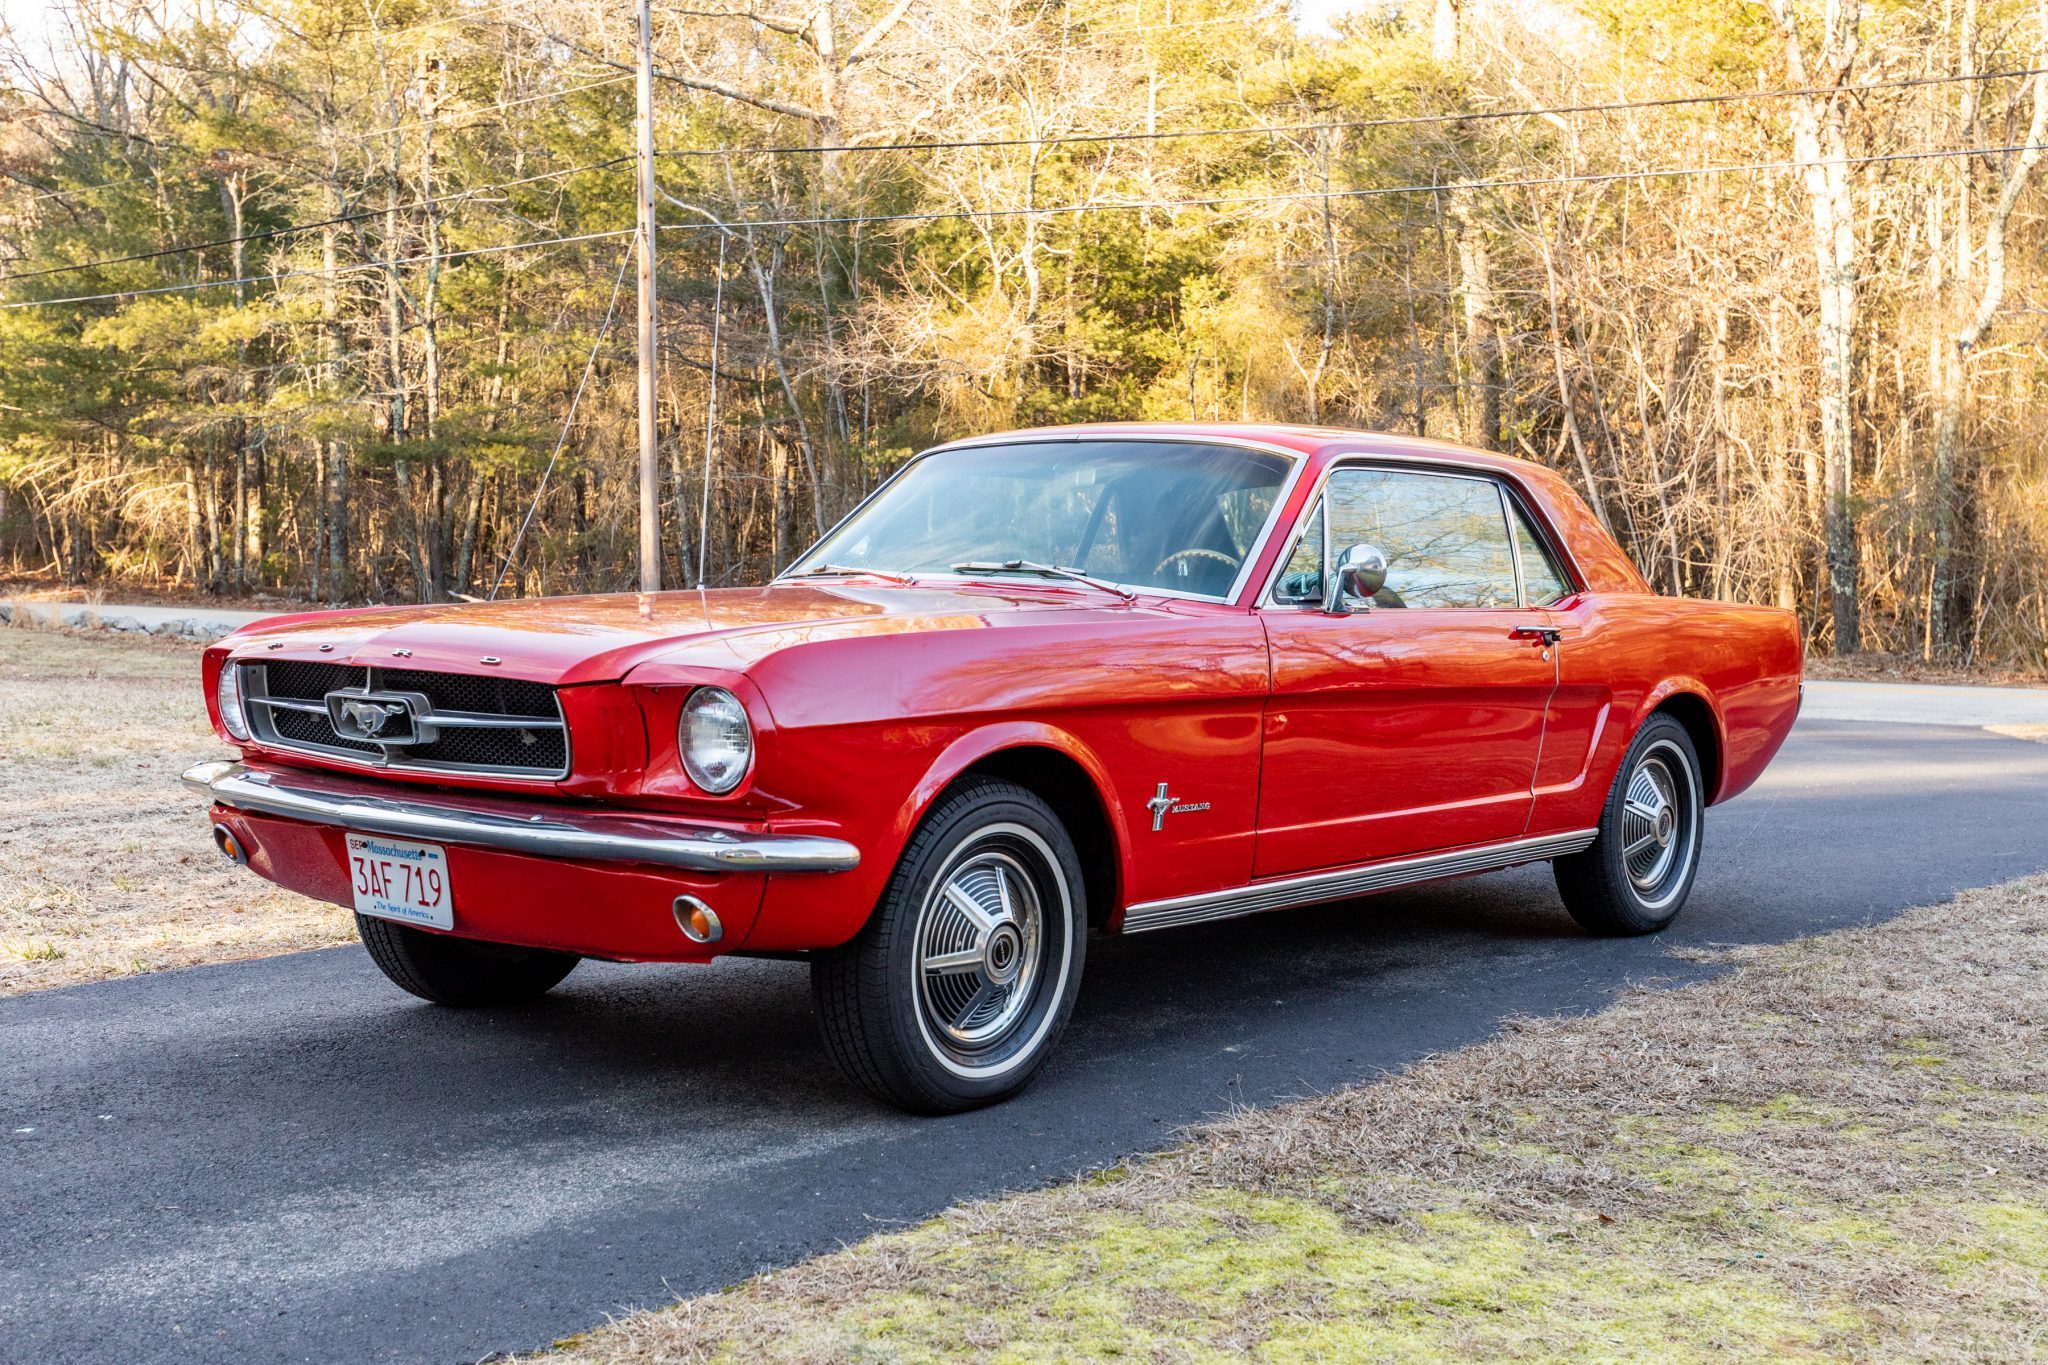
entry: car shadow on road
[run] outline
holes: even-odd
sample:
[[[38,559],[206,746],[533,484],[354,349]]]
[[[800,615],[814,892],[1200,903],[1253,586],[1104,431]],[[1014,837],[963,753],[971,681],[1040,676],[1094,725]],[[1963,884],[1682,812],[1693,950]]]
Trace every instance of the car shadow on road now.
[[[1080,998],[1054,1067],[1056,1075],[1113,1094],[1122,1075],[1178,1051],[1194,1055],[1248,1045],[1274,1030],[1337,1024],[1371,1002],[1459,992],[1471,971],[1510,973],[1587,941],[1558,904],[1546,873],[1523,873],[1152,935],[1093,939]],[[907,1122],[860,1097],[833,1071],[816,1033],[804,963],[734,960],[708,968],[587,965],[556,995],[533,1006],[482,1017],[389,1001],[365,1010],[359,1046],[381,1036],[395,1059],[437,1055],[436,1069],[497,1072],[513,1090],[536,1064],[610,1094],[610,1104],[658,1109],[683,1124],[693,1115],[803,1111],[815,1118],[867,1116],[886,1123]],[[419,1103],[448,1092],[430,1080],[420,1086]]]
[[[110,989],[157,997],[156,1027],[107,1032],[92,1046],[97,1067],[121,1075],[129,1047],[159,1093],[204,1095],[232,1088],[242,1120],[286,1122],[309,1111],[348,1110],[357,1142],[434,1131],[442,1148],[504,1142],[526,1122],[553,1134],[581,1106],[598,1123],[659,1114],[669,1126],[731,1121],[737,1112],[768,1128],[781,1116],[801,1111],[809,1122],[897,1119],[852,1090],[832,1069],[815,1031],[805,963],[728,959],[707,967],[584,963],[556,992],[527,1006],[487,1011],[442,1009],[414,1000],[381,978],[358,948],[339,949],[118,983]],[[1330,1017],[1340,1000],[1451,989],[1474,966],[1543,954],[1584,938],[1559,907],[1546,877],[1524,873],[1126,939],[1096,937],[1058,1070],[1113,1085],[1116,1074],[1149,1049],[1229,1047],[1270,1025],[1275,1009],[1306,1021]],[[221,1001],[200,990],[200,1019],[178,1027],[174,1015],[208,977],[247,978],[254,970],[272,978],[269,988],[299,1005],[287,1012],[205,1008]]]

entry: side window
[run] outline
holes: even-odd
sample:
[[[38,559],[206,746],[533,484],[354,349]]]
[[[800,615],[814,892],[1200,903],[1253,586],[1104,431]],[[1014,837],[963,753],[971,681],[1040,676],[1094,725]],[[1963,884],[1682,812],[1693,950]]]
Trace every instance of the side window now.
[[[1511,518],[1527,596],[1527,605],[1534,607],[1547,607],[1570,595],[1573,589],[1548,548],[1530,525],[1523,510],[1511,502]]]
[[[1511,608],[1518,605],[1517,585],[1502,494],[1492,480],[1392,470],[1357,468],[1335,471],[1326,487],[1326,505],[1332,554],[1360,542],[1380,549],[1389,564],[1385,587],[1374,597],[1375,606],[1421,608]]]
[[[1320,602],[1323,596],[1324,526],[1323,504],[1319,501],[1294,547],[1274,591],[1276,600],[1295,602],[1311,601]]]

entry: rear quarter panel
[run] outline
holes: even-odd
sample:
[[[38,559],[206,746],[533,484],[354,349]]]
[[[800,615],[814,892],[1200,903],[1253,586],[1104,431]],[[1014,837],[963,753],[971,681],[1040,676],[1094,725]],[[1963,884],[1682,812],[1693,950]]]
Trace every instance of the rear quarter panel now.
[[[1716,736],[1710,801],[1728,801],[1752,785],[1785,740],[1798,713],[1802,657],[1800,635],[1794,614],[1779,609],[1632,593],[1582,595],[1551,615],[1566,632],[1560,651],[1560,676],[1537,780],[1538,797],[1531,828],[1538,833],[1594,826],[1622,757],[1645,719],[1676,695],[1696,696],[1706,705]]]

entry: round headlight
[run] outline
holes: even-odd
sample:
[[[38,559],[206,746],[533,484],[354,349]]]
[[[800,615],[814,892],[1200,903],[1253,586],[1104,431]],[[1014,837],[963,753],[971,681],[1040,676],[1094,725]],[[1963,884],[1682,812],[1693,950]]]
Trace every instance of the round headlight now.
[[[693,692],[684,706],[679,726],[679,745],[687,775],[701,789],[714,795],[732,791],[747,774],[753,751],[753,740],[747,712],[738,698],[721,687],[702,687]]]
[[[239,667],[232,660],[223,663],[216,685],[216,700],[223,727],[232,738],[238,741],[246,741],[251,738],[239,686]]]

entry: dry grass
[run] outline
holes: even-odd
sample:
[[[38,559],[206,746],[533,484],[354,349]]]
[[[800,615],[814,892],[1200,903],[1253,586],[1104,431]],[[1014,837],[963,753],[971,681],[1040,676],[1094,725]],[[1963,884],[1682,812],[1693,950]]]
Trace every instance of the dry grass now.
[[[0,575],[0,600],[75,603],[97,605],[103,603],[283,612],[307,609],[311,604],[299,598],[277,593],[211,593],[169,582],[146,580],[123,580],[86,586],[66,584],[53,575]]]
[[[1880,927],[1723,955],[1735,970],[1681,991],[1636,993],[1597,1017],[1519,1023],[1494,1042],[1434,1059],[1388,1081],[1215,1125],[1173,1152],[1066,1187],[955,1209],[939,1219],[664,1311],[632,1317],[562,1346],[570,1361],[1189,1359],[1211,1358],[1465,1360],[1477,1358],[2029,1360],[2048,1350],[2048,879],[2033,879],[1918,911]]]
[[[2019,687],[2048,687],[2048,660],[2033,668],[1998,665],[1967,665],[1924,661],[1916,655],[1865,653],[1850,656],[1810,655],[1805,660],[1805,676],[1810,679]]]
[[[199,649],[153,638],[106,638],[0,628],[0,995],[137,972],[302,949],[346,940],[352,931],[346,912],[278,890],[221,860],[208,841],[202,803],[177,784],[185,766],[223,751],[206,722],[196,679]]]

